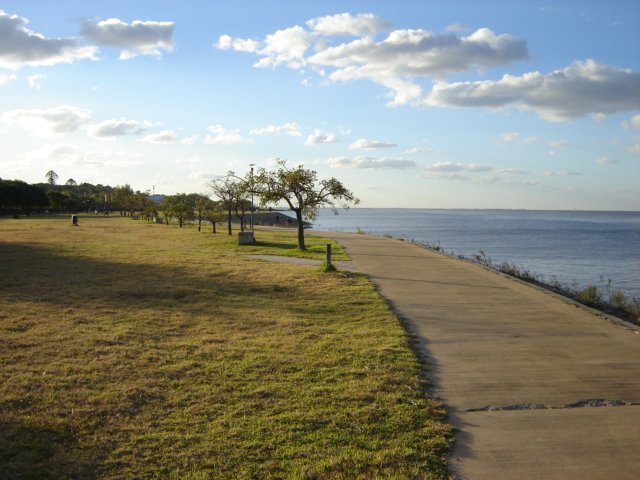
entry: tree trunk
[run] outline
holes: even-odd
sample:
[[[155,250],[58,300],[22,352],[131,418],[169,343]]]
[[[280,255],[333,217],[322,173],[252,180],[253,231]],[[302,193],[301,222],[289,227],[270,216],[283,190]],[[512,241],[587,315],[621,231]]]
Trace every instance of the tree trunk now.
[[[300,250],[306,250],[304,235],[304,224],[302,218],[302,213],[301,209],[297,209],[293,211],[295,211],[298,224],[297,226],[298,232],[298,245]]]
[[[228,213],[228,233],[231,237],[232,233],[232,228],[231,224],[232,220],[232,213],[231,208],[229,208]]]

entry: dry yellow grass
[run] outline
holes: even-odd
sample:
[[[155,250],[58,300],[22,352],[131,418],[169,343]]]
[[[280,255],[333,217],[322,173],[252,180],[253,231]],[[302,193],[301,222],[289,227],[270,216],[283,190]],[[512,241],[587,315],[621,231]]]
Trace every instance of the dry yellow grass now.
[[[411,351],[411,339],[364,276],[356,274],[318,274],[312,267],[267,263],[243,256],[233,237],[121,218],[81,216],[78,228],[66,218],[0,219],[0,477],[5,479],[246,478],[448,478],[444,458],[450,443],[451,428],[442,422],[443,408],[426,396],[421,366]],[[264,245],[250,248],[272,253],[287,250],[289,236],[264,232]],[[326,241],[320,240],[308,255],[319,257]]]

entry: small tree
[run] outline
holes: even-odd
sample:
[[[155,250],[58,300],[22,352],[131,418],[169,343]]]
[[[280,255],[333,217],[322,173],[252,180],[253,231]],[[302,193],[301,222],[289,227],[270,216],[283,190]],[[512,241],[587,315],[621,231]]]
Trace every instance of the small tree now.
[[[312,220],[317,217],[319,208],[330,207],[334,214],[338,214],[338,207],[348,209],[351,204],[356,205],[361,202],[336,178],[318,180],[316,172],[299,166],[293,170],[286,167],[287,160],[277,159],[278,168],[270,172],[260,168],[254,180],[255,189],[262,205],[284,201],[296,215],[298,226],[298,247],[302,250],[306,250],[304,235],[304,220]]]
[[[190,200],[189,195],[183,193],[181,194],[173,195],[165,197],[163,204],[164,213],[168,223],[168,218],[173,217],[178,219],[180,228],[182,228],[185,221],[191,220],[195,218],[194,213],[194,208],[192,203]]]
[[[225,213],[222,206],[220,202],[216,202],[209,199],[203,206],[202,214],[212,225],[212,233],[216,234],[216,223],[223,221],[225,217]]]
[[[232,214],[234,211],[241,221],[241,231],[244,230],[243,220],[244,212],[244,201],[245,189],[242,184],[233,174],[233,172],[229,172],[227,176],[216,179],[208,184],[214,195],[220,199],[228,214],[228,233],[232,236],[232,229],[231,225],[232,219]]]
[[[148,190],[145,194],[141,195],[139,201],[141,210],[147,220],[147,221],[151,221],[157,214],[158,206],[156,202],[152,200],[149,196]]]
[[[126,216],[126,212],[132,212],[136,207],[138,198],[136,196],[135,192],[129,184],[114,187],[111,197],[113,203],[117,205],[120,211],[121,216]]]
[[[198,230],[200,233],[201,229],[202,219],[205,213],[206,205],[210,200],[207,196],[199,194],[189,194],[194,207],[194,212],[198,220]]]
[[[58,179],[58,175],[53,170],[49,170],[45,175],[47,182],[48,183],[52,186],[56,184],[56,180]]]

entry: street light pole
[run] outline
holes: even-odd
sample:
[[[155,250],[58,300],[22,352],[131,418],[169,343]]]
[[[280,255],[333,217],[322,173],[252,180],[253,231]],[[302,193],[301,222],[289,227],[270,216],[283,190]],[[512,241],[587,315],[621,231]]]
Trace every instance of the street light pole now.
[[[254,192],[253,193],[254,187],[253,182],[254,168],[255,164],[250,164],[251,170],[251,229],[254,229],[254,219],[253,215],[254,211],[254,202],[253,198]]]

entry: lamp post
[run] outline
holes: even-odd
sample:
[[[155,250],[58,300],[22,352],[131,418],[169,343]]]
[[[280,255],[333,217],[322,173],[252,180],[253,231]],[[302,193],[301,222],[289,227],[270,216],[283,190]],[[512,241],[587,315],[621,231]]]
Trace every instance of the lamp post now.
[[[253,193],[254,187],[253,182],[254,168],[255,164],[250,164],[251,170],[251,229],[254,229],[254,216],[253,218],[254,208],[253,197],[254,191]]]

